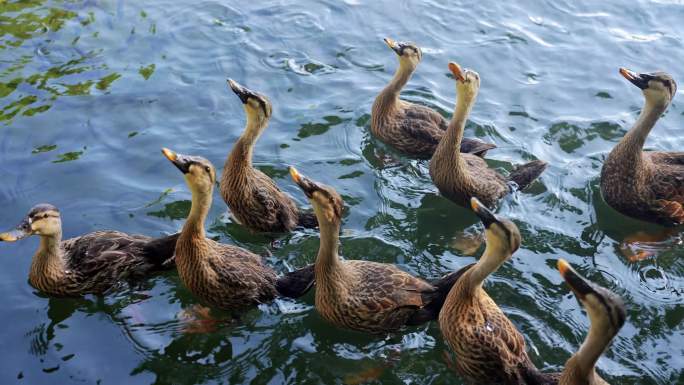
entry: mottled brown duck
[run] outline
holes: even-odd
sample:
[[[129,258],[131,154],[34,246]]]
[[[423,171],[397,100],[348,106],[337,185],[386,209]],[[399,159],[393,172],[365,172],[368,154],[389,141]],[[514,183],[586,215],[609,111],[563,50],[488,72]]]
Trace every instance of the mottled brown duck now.
[[[312,228],[317,226],[314,214],[299,211],[292,198],[280,190],[271,178],[259,170],[253,167],[252,162],[254,145],[267,126],[272,113],[271,103],[265,96],[250,90],[229,78],[228,84],[243,104],[247,119],[245,129],[234,145],[225,162],[220,182],[220,193],[227,204],[234,219],[242,225],[253,231],[260,232],[288,232],[299,226]]]
[[[637,73],[621,68],[620,73],[629,81],[642,90],[645,102],[638,119],[631,129],[609,154],[602,168],[600,185],[603,198],[614,209],[628,216],[666,226],[677,226],[684,223],[684,152],[643,151],[643,146],[648,135],[660,117],[664,113],[674,97],[677,87],[673,78],[665,72],[645,73]]]
[[[131,235],[116,231],[97,231],[62,241],[62,228],[60,212],[55,206],[48,204],[38,204],[32,208],[26,217],[14,230],[0,234],[0,241],[13,242],[34,235],[40,236],[40,244],[32,260],[29,275],[29,283],[35,288],[50,295],[71,297],[87,294],[101,294],[124,282],[134,282],[145,278],[158,271],[174,267],[173,255],[178,234],[159,238],[153,238],[141,235]]]
[[[434,152],[448,127],[448,123],[442,115],[430,108],[402,100],[399,97],[401,91],[408,81],[421,60],[422,56],[421,50],[414,43],[399,42],[386,38],[385,43],[398,55],[399,65],[391,81],[378,95],[373,103],[371,115],[371,132],[382,141],[403,152],[415,156],[429,158]],[[490,149],[497,147],[477,139],[463,138],[459,147],[461,152],[482,156]]]
[[[590,282],[581,276],[564,260],[560,259],[557,263],[559,272],[586,310],[590,320],[591,324],[588,334],[578,351],[566,363],[563,371],[560,376],[559,385],[608,385],[608,383],[597,374],[595,370],[596,362],[617,334],[624,324],[626,316],[624,303],[619,296],[604,288]]]
[[[292,177],[312,203],[320,227],[320,244],[315,264],[315,306],[320,315],[331,323],[341,327],[373,333],[383,333],[395,331],[406,325],[415,325],[436,319],[446,294],[458,277],[457,272],[447,275],[440,279],[430,282],[417,278],[391,264],[359,260],[341,260],[338,254],[339,233],[344,207],[343,201],[337,192],[330,187],[315,182],[298,173],[296,169],[291,166],[290,171]]]
[[[525,341],[522,335],[482,287],[484,280],[498,269],[519,248],[521,237],[518,228],[513,222],[495,215],[476,198],[471,198],[472,208],[484,224],[486,236],[486,248],[478,262],[463,268],[461,275],[449,292],[439,315],[440,328],[447,343],[455,355],[454,369],[463,377],[474,384],[502,384],[511,385],[534,384],[557,384],[558,374],[544,374],[539,372],[527,355]]]
[[[216,173],[212,163],[201,157],[178,154],[168,149],[162,149],[163,154],[184,174],[185,181],[192,193],[192,199],[190,212],[181,232],[176,245],[176,263],[180,279],[187,288],[202,301],[216,308],[233,310],[270,301],[276,296],[278,283],[275,271],[264,264],[260,256],[237,246],[219,243],[206,237],[204,224],[212,203],[213,188],[216,181]],[[311,269],[303,268],[300,273],[309,275],[303,280],[308,281],[312,276]],[[300,293],[300,290],[293,289],[283,295]],[[299,284],[300,280],[289,277],[292,283]],[[286,290],[288,285],[281,282],[280,286]],[[300,274],[299,270],[292,274]]]
[[[470,197],[476,197],[489,208],[495,207],[499,200],[512,191],[525,188],[533,182],[546,168],[546,162],[537,160],[518,166],[507,178],[488,166],[485,160],[480,157],[458,151],[463,137],[463,133],[466,121],[475,102],[480,86],[480,76],[473,70],[462,70],[458,64],[450,62],[449,67],[456,80],[457,98],[454,114],[448,128],[445,136],[439,144],[430,162],[429,172],[434,183],[442,195],[454,202],[464,207],[469,207]]]

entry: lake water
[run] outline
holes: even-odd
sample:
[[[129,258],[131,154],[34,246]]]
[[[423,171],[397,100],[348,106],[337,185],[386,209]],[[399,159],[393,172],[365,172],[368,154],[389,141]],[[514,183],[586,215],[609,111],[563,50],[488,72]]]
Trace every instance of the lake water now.
[[[518,223],[524,239],[520,251],[487,281],[486,288],[526,337],[531,358],[544,371],[559,371],[584,338],[589,321],[555,269],[556,259],[563,257],[590,279],[622,295],[628,307],[628,321],[598,365],[599,372],[613,384],[684,384],[684,247],[677,232],[661,237],[662,229],[618,215],[602,201],[597,183],[602,161],[635,120],[643,101],[640,91],[617,74],[620,65],[639,71],[666,70],[683,84],[684,2],[677,0],[643,1],[476,1],[464,2],[418,1],[44,1],[0,1],[0,228],[12,228],[34,203],[49,202],[61,208],[66,238],[99,228],[158,235],[180,230],[191,198],[179,172],[159,153],[162,146],[207,157],[219,168],[245,122],[241,103],[225,84],[228,76],[271,98],[274,118],[255,149],[255,163],[303,206],[308,203],[287,175],[288,165],[338,189],[349,207],[343,226],[342,251],[345,257],[392,263],[420,276],[435,277],[472,262],[482,253],[466,240],[481,230],[474,215],[439,196],[428,175],[428,163],[400,156],[369,136],[369,111],[375,95],[393,75],[398,60],[381,38],[416,41],[423,49],[423,60],[402,96],[451,115],[456,88],[445,64],[451,59],[479,72],[483,84],[465,133],[499,145],[488,156],[492,165],[503,169],[535,157],[549,162],[549,168],[530,190],[505,199],[498,212]],[[0,316],[5,320],[1,329],[0,383],[44,384],[196,384],[460,384],[441,357],[446,347],[435,322],[384,338],[343,331],[324,322],[314,311],[312,293],[297,301],[282,301],[250,311],[238,322],[218,325],[191,312],[196,301],[172,271],[152,279],[140,288],[78,299],[55,299],[39,294],[27,284],[28,266],[39,239],[33,238],[14,244],[0,244]],[[279,272],[314,261],[318,245],[317,231],[298,231],[278,239],[252,234],[231,222],[218,193],[209,220],[210,236],[263,254]],[[681,91],[647,140],[648,149],[684,150],[684,96]],[[640,231],[660,241],[647,246],[654,256],[631,263],[620,246]]]

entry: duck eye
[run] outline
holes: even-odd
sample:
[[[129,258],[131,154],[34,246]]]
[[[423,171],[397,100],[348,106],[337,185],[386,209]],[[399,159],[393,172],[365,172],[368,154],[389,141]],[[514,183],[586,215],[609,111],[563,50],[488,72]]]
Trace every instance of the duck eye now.
[[[208,173],[210,173],[210,167],[209,166],[205,166],[205,171]]]

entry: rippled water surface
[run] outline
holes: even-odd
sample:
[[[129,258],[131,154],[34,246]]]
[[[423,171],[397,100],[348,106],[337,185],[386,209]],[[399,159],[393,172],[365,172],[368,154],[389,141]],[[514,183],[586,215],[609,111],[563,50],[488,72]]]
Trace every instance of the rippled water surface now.
[[[423,61],[402,95],[451,115],[456,91],[445,64],[452,59],[479,72],[483,83],[466,132],[500,146],[489,154],[492,165],[506,169],[532,157],[548,161],[551,167],[529,191],[506,199],[498,211],[518,223],[524,238],[522,248],[486,283],[486,289],[526,336],[531,357],[543,371],[558,371],[583,340],[589,321],[554,269],[557,258],[565,258],[592,280],[622,295],[628,307],[628,321],[598,365],[600,373],[614,384],[684,384],[684,248],[679,235],[618,215],[601,200],[597,180],[603,159],[634,121],[643,103],[641,93],[617,74],[619,65],[643,71],[665,69],[683,84],[682,51],[684,4],[680,1],[489,1],[456,2],[430,1],[45,1],[0,1],[0,227],[13,227],[33,204],[45,201],[61,207],[66,237],[104,228],[156,235],[178,231],[188,210],[190,194],[179,173],[158,152],[161,146],[206,157],[219,167],[244,124],[243,107],[224,82],[229,76],[272,98],[274,118],[255,149],[255,163],[304,206],[307,201],[285,174],[289,164],[339,190],[347,204],[341,252],[348,258],[397,263],[410,272],[431,278],[473,262],[482,250],[467,240],[480,232],[475,216],[437,195],[428,175],[427,162],[402,157],[369,136],[370,105],[397,66],[396,56],[381,42],[384,36],[417,42],[423,49]],[[0,383],[65,384],[189,384],[202,383],[247,384],[460,384],[442,359],[445,346],[435,323],[384,338],[335,329],[315,314],[312,293],[297,301],[281,301],[252,310],[237,322],[218,324],[191,311],[196,301],[172,272],[153,278],[142,287],[78,299],[53,299],[38,293],[27,284],[28,269],[37,238],[1,246],[0,292],[1,340]],[[255,235],[230,222],[224,203],[217,195],[209,219],[210,236],[265,254],[279,272],[313,261],[319,244],[316,231],[300,231],[278,239]],[[648,138],[648,149],[684,150],[684,95],[680,94]],[[646,246],[654,256],[630,263],[623,242],[641,231],[659,242]]]

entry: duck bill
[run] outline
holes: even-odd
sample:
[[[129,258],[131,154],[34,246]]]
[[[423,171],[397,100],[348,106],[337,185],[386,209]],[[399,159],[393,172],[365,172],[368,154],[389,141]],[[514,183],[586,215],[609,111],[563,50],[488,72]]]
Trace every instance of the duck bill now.
[[[462,68],[457,63],[453,62],[449,62],[448,65],[449,70],[450,70],[453,75],[458,81],[463,82],[465,81],[465,77]]]
[[[623,67],[619,69],[621,75],[633,84],[643,90],[644,89],[648,88],[648,78],[644,74],[640,74],[629,70]]]
[[[401,51],[401,47],[399,43],[394,40],[390,38],[385,38],[384,41],[388,47],[392,49],[396,54],[401,56],[402,52]]]
[[[302,175],[292,166],[290,166],[289,171],[292,179],[300,188],[305,194],[308,198],[312,198],[314,192],[320,189],[317,184],[306,177]]]
[[[25,218],[15,229],[6,232],[0,233],[0,241],[9,242],[15,242],[19,240],[23,239],[31,235],[30,226],[30,222],[28,218]]]
[[[162,151],[163,155],[180,170],[184,174],[188,174],[191,162],[187,157],[181,154],[176,153],[171,150],[167,148],[163,148]]]
[[[228,84],[231,89],[240,99],[243,104],[246,104],[250,96],[252,96],[254,93],[250,90],[231,79],[228,79]]]
[[[471,208],[480,219],[486,228],[490,228],[491,224],[499,222],[494,213],[485,206],[476,198],[472,196],[471,201]]]
[[[568,262],[563,259],[559,259],[557,266],[560,273],[563,278],[574,293],[578,298],[578,299],[582,300],[589,294],[595,293],[595,291],[592,287],[590,283],[581,276],[572,268]]]

